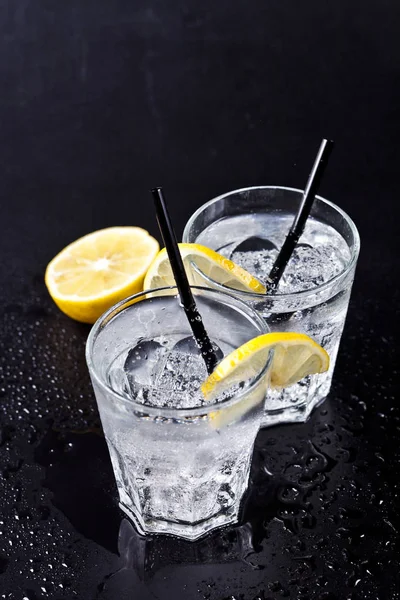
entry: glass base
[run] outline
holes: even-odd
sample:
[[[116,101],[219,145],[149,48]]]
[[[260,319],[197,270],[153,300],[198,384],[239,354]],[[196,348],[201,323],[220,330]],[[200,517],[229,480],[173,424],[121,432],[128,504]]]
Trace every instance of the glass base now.
[[[161,520],[150,520],[146,522],[130,508],[120,501],[119,506],[133,523],[139,534],[144,535],[170,535],[182,538],[191,541],[195,541],[204,536],[214,529],[238,523],[238,514],[234,511],[233,507],[227,511],[219,514],[205,521],[193,524],[172,522]]]
[[[264,413],[261,424],[261,428],[282,424],[291,423],[303,423],[307,420],[315,408],[321,404],[327,396],[330,390],[332,378],[332,374],[324,374],[315,376],[309,376],[299,383],[280,391],[276,390],[268,391]]]

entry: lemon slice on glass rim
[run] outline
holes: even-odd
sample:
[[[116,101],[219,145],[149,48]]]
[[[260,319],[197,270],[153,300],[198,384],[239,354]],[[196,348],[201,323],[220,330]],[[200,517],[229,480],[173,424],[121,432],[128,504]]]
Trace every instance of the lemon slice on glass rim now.
[[[235,385],[253,378],[257,376],[266,364],[271,350],[273,355],[269,371],[270,388],[283,388],[294,384],[308,375],[320,373],[327,371],[329,367],[329,354],[311,338],[305,334],[293,332],[265,333],[250,340],[225,357],[203,383],[201,389],[206,400],[211,401],[230,389]],[[230,407],[218,409],[210,414],[212,426],[218,428],[227,423],[237,419],[259,401],[259,395],[253,392],[241,402]]]
[[[262,294],[267,292],[263,284],[244,269],[230,260],[207,247],[198,244],[180,243],[178,245],[189,281],[190,285],[203,284],[195,279],[195,273],[192,267],[192,262],[207,276],[219,283],[237,290],[258,293]],[[144,281],[144,289],[154,289],[167,286],[174,286],[175,282],[173,274],[166,249],[164,248],[157,255],[149,268]]]

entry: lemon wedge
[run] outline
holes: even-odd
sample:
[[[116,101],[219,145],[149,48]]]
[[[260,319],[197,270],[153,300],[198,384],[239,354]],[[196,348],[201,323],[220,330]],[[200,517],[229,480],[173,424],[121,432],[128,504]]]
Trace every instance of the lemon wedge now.
[[[79,321],[90,323],[94,323],[101,314],[115,303],[142,290],[145,274],[158,252],[160,244],[145,230],[138,227],[113,227],[93,232],[68,245],[46,267],[45,282],[52,299],[65,314]]]
[[[324,349],[307,335],[294,332],[264,334],[252,339],[225,357],[203,383],[201,389],[206,400],[210,401],[229,389],[234,385],[253,378],[259,374],[267,363],[270,352],[274,350],[270,369],[270,385],[274,388],[278,388],[290,386],[308,375],[320,373],[327,371],[329,367],[329,355]],[[258,401],[258,396],[253,392],[240,403],[227,408],[225,415],[223,407],[210,414],[212,427],[218,427],[239,417]]]
[[[207,276],[219,283],[238,290],[259,293],[266,293],[266,287],[249,273],[245,270],[233,262],[207,247],[197,244],[180,243],[179,248],[189,280],[191,285],[204,285],[200,278],[196,278],[196,274],[192,266],[193,263]],[[145,278],[144,285],[144,289],[152,289],[165,286],[176,285],[165,247],[158,254],[150,266]]]

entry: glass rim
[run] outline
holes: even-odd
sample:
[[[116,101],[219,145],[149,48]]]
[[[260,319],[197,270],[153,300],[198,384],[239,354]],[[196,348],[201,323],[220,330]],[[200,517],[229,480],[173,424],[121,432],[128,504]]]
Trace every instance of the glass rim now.
[[[238,295],[240,297],[248,299],[264,300],[275,303],[289,299],[304,299],[317,293],[321,293],[345,279],[356,263],[359,255],[360,247],[360,238],[358,230],[354,222],[346,212],[334,203],[316,194],[315,199],[329,206],[342,216],[349,226],[352,232],[354,239],[354,245],[349,262],[344,270],[322,284],[313,288],[296,292],[277,294],[263,294],[242,290],[238,290],[227,286],[212,279],[205,274],[193,263],[192,264],[195,269],[204,279],[212,284],[217,291]],[[198,216],[205,211],[204,210],[223,199],[235,194],[257,190],[283,190],[303,194],[305,190],[283,186],[261,185],[235,189],[220,195],[211,199],[198,208],[189,219],[184,229],[182,239],[184,243],[196,243],[189,240],[189,232]]]
[[[215,400],[202,406],[190,408],[174,408],[149,406],[126,397],[115,390],[108,384],[95,367],[93,359],[93,352],[96,340],[99,334],[114,317],[131,306],[140,298],[151,300],[147,295],[172,290],[178,291],[176,286],[166,286],[159,288],[144,290],[120,301],[111,307],[100,316],[92,327],[87,339],[85,350],[86,362],[90,375],[107,395],[111,395],[121,401],[132,410],[139,412],[145,415],[170,419],[181,419],[207,415],[211,412],[235,405],[255,389],[267,372],[271,363],[272,351],[270,351],[268,358],[264,367],[251,381],[249,386],[233,396],[219,402]],[[191,290],[199,290],[209,295],[229,297],[230,302],[240,305],[241,309],[256,322],[260,329],[259,335],[269,332],[269,327],[257,312],[243,301],[228,293],[210,288],[199,286],[191,286]],[[161,294],[162,297],[168,294]]]

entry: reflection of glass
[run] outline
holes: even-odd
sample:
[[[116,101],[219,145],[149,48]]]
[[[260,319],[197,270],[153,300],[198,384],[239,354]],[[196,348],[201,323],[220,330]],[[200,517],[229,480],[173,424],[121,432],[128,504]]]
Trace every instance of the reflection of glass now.
[[[232,292],[261,313],[272,331],[298,331],[310,335],[328,351],[332,365],[327,373],[311,376],[295,385],[281,391],[274,390],[268,393],[263,425],[286,422],[304,421],[313,409],[329,392],[340,340],[344,326],[359,249],[359,235],[353,222],[339,207],[317,196],[304,232],[275,294],[270,296],[232,290],[214,281],[196,269],[195,280],[199,285],[207,285],[215,289]],[[183,235],[183,241],[205,245],[223,254],[251,272],[268,286],[267,278],[275,258],[288,232],[301,200],[302,192],[291,188],[265,186],[236,190],[215,198],[201,207],[191,218],[187,224]]]
[[[224,590],[232,589],[232,578],[237,573],[249,573],[253,570],[267,568],[271,561],[271,545],[263,541],[274,536],[270,527],[278,518],[286,530],[297,534],[311,526],[320,513],[317,509],[322,485],[328,481],[335,462],[323,452],[326,448],[321,440],[326,434],[317,431],[328,432],[334,430],[334,416],[331,411],[331,400],[327,399],[322,412],[315,415],[313,441],[306,435],[298,439],[294,448],[293,431],[284,429],[266,429],[259,434],[252,463],[250,488],[242,507],[239,524],[218,530],[195,542],[190,542],[171,536],[144,536],[138,533],[129,520],[123,519],[120,524],[118,544],[120,559],[119,576],[114,578],[112,589],[116,594],[119,586],[135,575],[135,591],[139,586],[138,579],[147,590],[155,591],[156,598],[169,598],[167,590],[163,593],[168,581],[188,581],[189,573],[193,580],[194,589],[197,593],[197,583],[205,580],[210,573],[209,565],[233,565],[229,569],[216,567],[214,572],[219,574],[220,580],[218,584],[219,594],[214,591],[215,598],[225,598]],[[189,594],[190,589],[185,597],[196,598],[198,593]],[[187,570],[192,565],[196,570]],[[275,432],[278,439],[274,439]]]
[[[267,365],[260,366],[261,371],[242,387],[232,388],[224,397],[205,403],[197,388],[206,376],[204,363],[196,346],[192,342],[191,331],[174,287],[136,295],[109,310],[94,326],[87,342],[87,360],[117,483],[122,508],[132,517],[141,532],[171,533],[190,539],[195,539],[214,528],[237,521],[241,499],[247,487],[249,470],[254,441],[260,425],[267,382]],[[230,295],[208,289],[193,288],[198,308],[210,337],[220,353],[224,355],[256,336],[266,332],[266,325],[259,315],[248,306]]]
[[[120,526],[118,544],[118,548],[122,563],[122,569],[133,569],[143,581],[149,580],[156,572],[164,567],[172,565],[218,564],[236,562],[247,557],[253,550],[251,525],[248,523],[238,527],[223,529],[217,533],[195,543],[186,543],[174,538],[163,536],[144,536],[138,533],[134,526],[127,519],[123,519]]]

